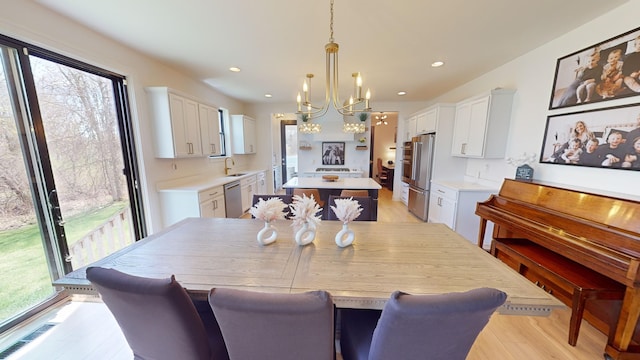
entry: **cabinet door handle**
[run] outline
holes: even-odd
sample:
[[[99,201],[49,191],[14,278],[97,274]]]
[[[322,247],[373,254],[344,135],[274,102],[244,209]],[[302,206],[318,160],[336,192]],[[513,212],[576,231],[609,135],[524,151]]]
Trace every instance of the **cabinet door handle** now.
[[[217,204],[217,200],[213,200],[213,208],[215,211],[218,207]]]
[[[461,152],[462,154],[466,154],[466,147],[467,143],[463,143],[461,147]]]

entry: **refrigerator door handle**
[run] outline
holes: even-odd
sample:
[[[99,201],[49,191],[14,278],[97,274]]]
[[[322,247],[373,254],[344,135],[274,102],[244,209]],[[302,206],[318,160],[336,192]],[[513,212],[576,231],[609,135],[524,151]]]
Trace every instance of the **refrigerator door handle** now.
[[[414,142],[413,145],[413,155],[412,168],[411,179],[415,182],[417,182],[419,178],[419,173],[418,168],[420,164],[421,160],[421,155],[422,143],[420,142]]]

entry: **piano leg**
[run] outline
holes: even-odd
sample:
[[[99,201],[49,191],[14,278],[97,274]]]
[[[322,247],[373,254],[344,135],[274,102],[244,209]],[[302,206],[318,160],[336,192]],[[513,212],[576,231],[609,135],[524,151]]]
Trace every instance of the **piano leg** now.
[[[487,220],[487,219],[481,217],[480,219],[479,230],[477,245],[482,249],[486,230]]]
[[[605,349],[605,358],[609,358],[615,360],[640,359],[640,352],[637,346],[630,346],[631,340],[635,330],[640,314],[640,288],[627,287],[625,293],[620,313],[614,334],[610,337],[607,345]]]

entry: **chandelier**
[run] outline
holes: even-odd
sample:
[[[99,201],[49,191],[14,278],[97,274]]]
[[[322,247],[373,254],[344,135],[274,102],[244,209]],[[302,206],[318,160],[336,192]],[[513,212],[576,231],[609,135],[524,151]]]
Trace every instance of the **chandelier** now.
[[[377,121],[375,125],[378,126],[384,124],[384,125],[388,125],[388,123],[386,120],[388,116],[382,112],[381,111],[380,115],[376,115],[375,118]]]
[[[331,103],[340,114],[349,116],[353,115],[357,112],[370,112],[369,100],[371,96],[368,88],[363,99],[362,94],[362,78],[359,73],[353,73],[354,89],[353,93],[348,100],[344,102],[340,101],[338,94],[338,55],[339,45],[334,42],[333,33],[333,7],[334,1],[330,0],[330,32],[329,43],[325,44],[326,60],[325,91],[325,99],[322,106],[317,106],[310,103],[310,93],[311,79],[315,76],[312,74],[306,74],[306,78],[303,84],[303,96],[298,92],[297,99],[297,114],[300,114],[304,123],[299,127],[301,132],[310,131],[312,124],[307,122],[311,120],[323,116],[327,111]],[[345,123],[344,132],[364,132],[364,124],[345,125],[350,123]],[[316,133],[320,131],[320,124],[315,124],[317,127]]]

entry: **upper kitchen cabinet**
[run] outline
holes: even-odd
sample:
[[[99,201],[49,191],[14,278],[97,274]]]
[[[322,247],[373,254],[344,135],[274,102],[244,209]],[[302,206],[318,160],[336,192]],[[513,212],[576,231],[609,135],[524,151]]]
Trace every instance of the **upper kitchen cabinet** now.
[[[161,158],[174,158],[197,157],[203,156],[199,114],[199,103],[173,91],[166,87],[149,87],[145,89],[149,96],[152,113],[152,119],[156,157]]]
[[[253,119],[245,115],[231,115],[232,146],[233,153],[238,154],[253,154],[257,152],[256,133],[256,121]]]
[[[456,106],[455,122],[452,149],[452,156],[479,158],[504,158],[509,129],[514,90],[508,89],[494,89],[488,93],[461,101]]]
[[[203,104],[199,104],[199,111],[200,127],[203,155],[208,156],[217,155],[221,155],[221,142],[220,131],[219,112],[217,108]]]
[[[404,142],[405,141],[411,141],[412,139],[416,134],[417,119],[417,115],[414,115],[405,120]]]
[[[438,118],[438,108],[434,107],[425,112],[416,115],[416,134],[424,134],[434,132],[436,131],[436,129]]]

